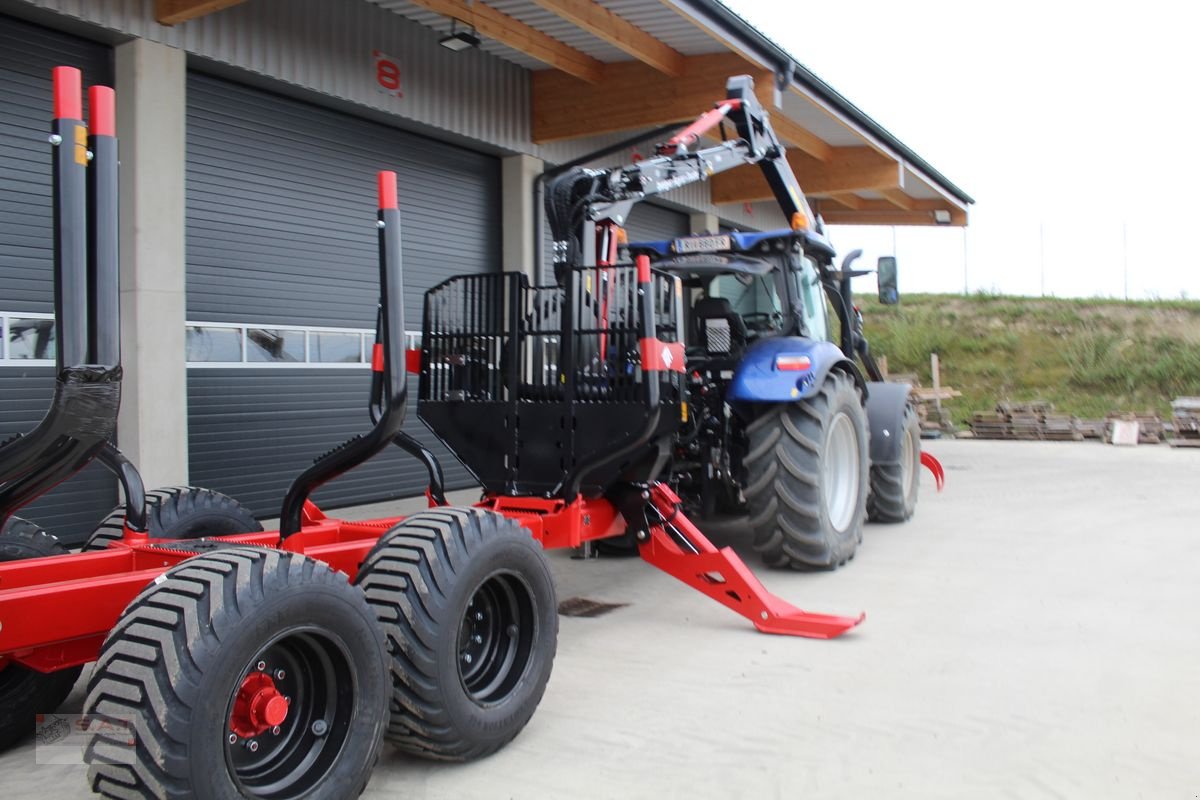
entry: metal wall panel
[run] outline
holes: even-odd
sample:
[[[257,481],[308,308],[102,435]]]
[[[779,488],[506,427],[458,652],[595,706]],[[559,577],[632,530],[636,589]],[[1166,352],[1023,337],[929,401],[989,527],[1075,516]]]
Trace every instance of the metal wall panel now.
[[[190,74],[188,87],[187,276],[189,320],[373,328],[378,294],[375,173],[380,169],[397,170],[401,213],[407,329],[420,329],[423,291],[451,275],[500,269],[500,172],[498,159],[206,75]],[[369,427],[366,406],[369,373],[366,369],[272,368],[192,368],[188,376],[190,474],[192,482],[232,494],[260,515],[275,515],[287,485],[315,457]],[[316,498],[332,507],[417,494],[427,485],[419,464],[396,449],[324,488]],[[465,469],[439,446],[449,485],[457,488],[472,483]],[[433,441],[412,413],[406,429],[432,445]]]
[[[0,15],[0,309],[9,312],[53,312],[53,257],[50,150],[47,141],[52,110],[51,68],[62,64],[81,68],[85,85],[112,81],[111,52],[110,48]],[[101,466],[93,465],[19,513],[40,523],[67,543],[79,543],[116,503],[116,482]],[[48,409],[53,395],[54,371],[51,367],[0,366],[0,441],[34,428]]]

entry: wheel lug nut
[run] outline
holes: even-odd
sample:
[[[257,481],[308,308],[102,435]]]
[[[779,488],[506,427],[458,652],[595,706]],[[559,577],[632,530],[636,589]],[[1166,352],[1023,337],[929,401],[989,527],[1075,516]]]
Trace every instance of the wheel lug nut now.
[[[264,661],[259,661],[256,666],[257,671],[265,671],[266,665]]]
[[[484,615],[480,612],[476,612],[475,615],[475,620],[477,621],[481,621],[484,619]]]
[[[258,742],[250,739],[246,745],[250,752],[256,752],[259,748]]]
[[[286,676],[285,670],[280,669],[275,672],[274,676],[276,680],[284,680]]]
[[[278,736],[281,732],[281,728],[280,726],[276,726],[272,728],[272,734]]]
[[[322,719],[318,719],[312,723],[311,730],[314,735],[319,736],[324,736],[328,730],[328,724]]]
[[[473,657],[468,653],[463,655],[463,659],[465,663],[469,664],[473,662]]]
[[[228,742],[232,745],[237,743],[238,739],[237,735],[233,733],[229,733]]]
[[[482,637],[479,635],[475,635],[472,637],[472,641],[477,644],[481,644],[482,642]]]

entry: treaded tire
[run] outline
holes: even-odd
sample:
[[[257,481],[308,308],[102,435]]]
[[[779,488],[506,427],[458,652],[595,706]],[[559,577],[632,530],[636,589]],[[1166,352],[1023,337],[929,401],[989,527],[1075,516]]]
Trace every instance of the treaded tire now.
[[[908,444],[908,453],[906,458],[903,444],[898,463],[885,465],[872,464],[870,472],[870,491],[867,501],[867,518],[873,522],[896,523],[907,521],[914,514],[919,494],[919,476],[921,451],[920,424],[915,408],[910,404],[906,407],[902,428]]]
[[[232,547],[189,559],[168,571],[131,603],[106,639],[90,681],[85,710],[93,731],[84,749],[91,788],[106,797],[227,799],[244,797],[345,799],[361,794],[378,759],[387,722],[387,662],[382,633],[361,592],[323,562],[270,548]],[[279,679],[269,685],[287,699],[286,714],[277,734],[267,729],[238,734],[236,701],[264,675]],[[263,762],[245,766],[250,757]],[[323,731],[313,727],[327,719]]]
[[[556,650],[558,623],[555,589],[541,548],[521,525],[496,513],[473,509],[438,508],[417,513],[400,522],[379,540],[356,577],[384,628],[391,657],[392,695],[388,739],[404,751],[430,759],[459,761],[488,756],[512,740],[528,722],[545,692]],[[513,631],[513,619],[484,601],[507,590],[525,604]],[[512,656],[507,673],[498,672],[489,691],[481,680],[493,663],[504,664],[507,647]],[[479,625],[483,644],[472,644],[475,623]],[[487,631],[489,626],[503,632],[493,637]],[[473,622],[477,611],[485,619]]]
[[[44,673],[19,664],[10,663],[0,668],[0,752],[34,733],[35,719],[38,714],[54,712],[70,694],[83,668],[78,666],[51,673]],[[0,532],[0,563],[32,558],[62,555],[67,552],[57,539],[30,521],[17,517],[10,517]]]
[[[146,492],[148,525],[150,538],[169,539],[181,539],[258,532],[264,530],[251,512],[231,497],[211,490],[194,487],[169,487]],[[89,537],[82,549],[86,551],[105,549],[112,542],[122,539],[125,519],[125,506],[119,504],[98,526]]]
[[[747,425],[749,448],[744,460],[748,479],[743,491],[750,509],[750,523],[754,532],[754,546],[769,567],[834,569],[853,557],[862,537],[868,481],[868,428],[860,394],[852,378],[835,370],[828,375],[820,390],[808,400],[772,406]],[[826,483],[831,479],[825,466],[830,456],[830,430],[842,414],[849,423],[848,430],[837,423],[838,430],[848,435],[852,431],[857,454],[856,487],[847,497],[843,515],[848,519],[839,527],[831,517],[831,508],[826,496]]]

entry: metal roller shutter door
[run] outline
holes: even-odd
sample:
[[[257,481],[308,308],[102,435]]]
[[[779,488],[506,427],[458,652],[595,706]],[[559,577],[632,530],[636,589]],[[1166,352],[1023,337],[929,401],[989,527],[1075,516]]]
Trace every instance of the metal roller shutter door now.
[[[51,68],[64,64],[82,69],[84,85],[112,82],[111,48],[0,15],[0,314],[53,313],[53,260],[50,151],[47,142],[51,112]],[[116,486],[111,474],[95,464],[18,513],[36,521],[67,543],[80,543],[117,501]],[[0,441],[36,426],[49,406],[53,394],[54,368],[28,365],[0,360]]]
[[[397,170],[403,233],[406,328],[419,331],[423,291],[453,274],[500,269],[500,169],[494,158],[292,99],[200,74],[191,74],[188,83],[187,260],[187,315],[193,321],[373,328],[377,288],[374,179],[378,169]],[[362,369],[248,368],[190,368],[188,379],[190,468],[191,482],[233,494],[261,515],[275,515],[287,485],[314,457],[369,427],[365,406],[370,373]],[[394,448],[321,490],[315,499],[331,507],[417,494],[427,485],[424,472],[414,460]],[[406,429],[436,450],[453,488],[472,484],[468,473],[420,424],[411,407]]]

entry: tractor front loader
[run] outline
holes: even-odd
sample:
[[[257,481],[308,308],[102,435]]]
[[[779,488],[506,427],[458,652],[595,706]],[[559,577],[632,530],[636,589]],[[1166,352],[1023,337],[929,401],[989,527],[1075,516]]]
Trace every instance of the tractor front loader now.
[[[350,798],[362,793],[385,739],[411,754],[442,760],[478,759],[506,745],[530,720],[549,680],[558,634],[556,594],[543,551],[631,533],[644,559],[750,620],[760,632],[834,638],[864,619],[803,612],[767,592],[731,550],[714,548],[686,516],[680,496],[660,479],[672,457],[685,400],[683,282],[639,255],[634,265],[603,264],[606,293],[598,297],[594,266],[567,262],[559,287],[534,287],[518,274],[455,277],[426,293],[420,358],[405,355],[400,229],[395,173],[378,174],[379,298],[368,431],[320,457],[298,475],[280,504],[280,530],[229,530],[245,521],[222,503],[147,500],[136,471],[107,443],[114,427],[120,372],[115,325],[116,269],[99,268],[101,247],[79,257],[78,230],[115,237],[115,142],[87,144],[78,101],[78,73],[58,72],[56,88],[56,304],[61,369],[54,409],[37,431],[0,449],[0,506],[6,515],[94,459],[108,460],[122,478],[127,504],[79,554],[68,554],[34,531],[0,543],[0,578],[0,733],[8,744],[32,732],[33,714],[53,711],[86,663],[93,662],[85,707],[89,784],[103,796],[126,798]],[[413,454],[430,470],[430,509],[405,517],[350,522],[327,517],[309,498],[310,493],[393,444]],[[400,434],[407,407],[405,364],[419,361],[420,415],[465,461],[485,487],[485,499],[471,507],[446,506],[436,460]],[[111,102],[93,100],[92,138],[112,137]],[[177,524],[193,506],[214,514],[211,526]],[[79,196],[85,173],[108,188],[86,203]]]

